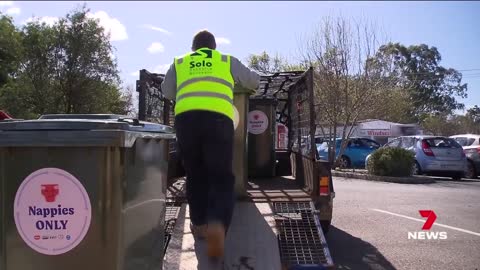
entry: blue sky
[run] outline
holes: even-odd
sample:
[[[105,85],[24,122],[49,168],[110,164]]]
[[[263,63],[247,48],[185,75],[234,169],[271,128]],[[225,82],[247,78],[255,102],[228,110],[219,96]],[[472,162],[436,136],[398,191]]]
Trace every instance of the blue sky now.
[[[102,24],[112,33],[112,44],[117,48],[116,55],[124,84],[133,86],[137,78],[136,72],[143,68],[153,72],[164,72],[174,57],[190,50],[191,38],[196,31],[206,28],[213,32],[218,39],[218,49],[236,56],[244,61],[249,54],[262,52],[279,53],[293,60],[297,58],[298,37],[312,29],[323,17],[341,14],[353,18],[367,18],[379,24],[389,39],[407,45],[424,43],[438,48],[442,56],[442,65],[464,71],[464,82],[468,83],[468,98],[462,101],[469,107],[480,104],[480,2],[397,2],[273,2],[211,2],[97,1],[87,3],[92,12],[92,16],[100,19]],[[34,1],[26,2],[1,0],[0,11],[9,13],[19,25],[33,16],[40,17],[49,23],[85,2],[79,1]]]

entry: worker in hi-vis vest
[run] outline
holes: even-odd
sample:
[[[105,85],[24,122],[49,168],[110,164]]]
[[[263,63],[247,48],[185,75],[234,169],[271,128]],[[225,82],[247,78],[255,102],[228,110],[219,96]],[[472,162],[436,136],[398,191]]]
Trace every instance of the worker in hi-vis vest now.
[[[180,57],[176,57],[166,74],[162,86],[162,90],[166,98],[176,101],[175,110],[175,126],[177,137],[177,143],[186,172],[186,194],[189,205],[191,222],[190,227],[196,239],[207,239],[207,255],[211,258],[223,258],[225,237],[232,218],[235,200],[234,189],[234,176],[232,167],[233,157],[234,120],[233,90],[236,83],[246,88],[255,89],[259,86],[260,76],[242,64],[237,58],[220,52],[216,50],[216,43],[214,35],[205,30],[197,33],[193,38],[192,51]]]

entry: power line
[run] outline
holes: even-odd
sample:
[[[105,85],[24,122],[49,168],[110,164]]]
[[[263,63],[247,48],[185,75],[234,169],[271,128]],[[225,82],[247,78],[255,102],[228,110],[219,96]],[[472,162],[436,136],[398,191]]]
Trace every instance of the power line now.
[[[464,70],[456,70],[459,71],[479,71],[480,69],[466,69]]]

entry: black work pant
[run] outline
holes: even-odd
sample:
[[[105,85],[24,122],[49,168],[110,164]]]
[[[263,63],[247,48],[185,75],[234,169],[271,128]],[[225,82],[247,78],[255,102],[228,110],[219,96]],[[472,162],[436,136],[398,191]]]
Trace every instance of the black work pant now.
[[[222,222],[227,229],[229,227],[233,213],[235,199],[234,194],[234,177],[232,169],[233,155],[233,138],[234,134],[233,121],[229,118],[221,114],[205,111],[188,111],[175,116],[175,123],[178,145],[184,165],[186,176],[186,194],[189,205],[191,222],[195,225],[202,225],[211,222]]]

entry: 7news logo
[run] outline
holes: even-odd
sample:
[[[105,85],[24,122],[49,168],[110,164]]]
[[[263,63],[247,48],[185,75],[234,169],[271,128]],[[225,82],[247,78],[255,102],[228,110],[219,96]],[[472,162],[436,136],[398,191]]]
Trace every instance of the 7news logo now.
[[[408,239],[423,240],[428,240],[432,239],[436,240],[440,239],[441,240],[446,240],[447,238],[447,232],[441,231],[443,232],[439,232],[431,231],[430,230],[434,223],[437,217],[434,211],[432,210],[419,210],[420,215],[425,218],[427,218],[422,228],[423,231],[413,232],[408,232]]]

